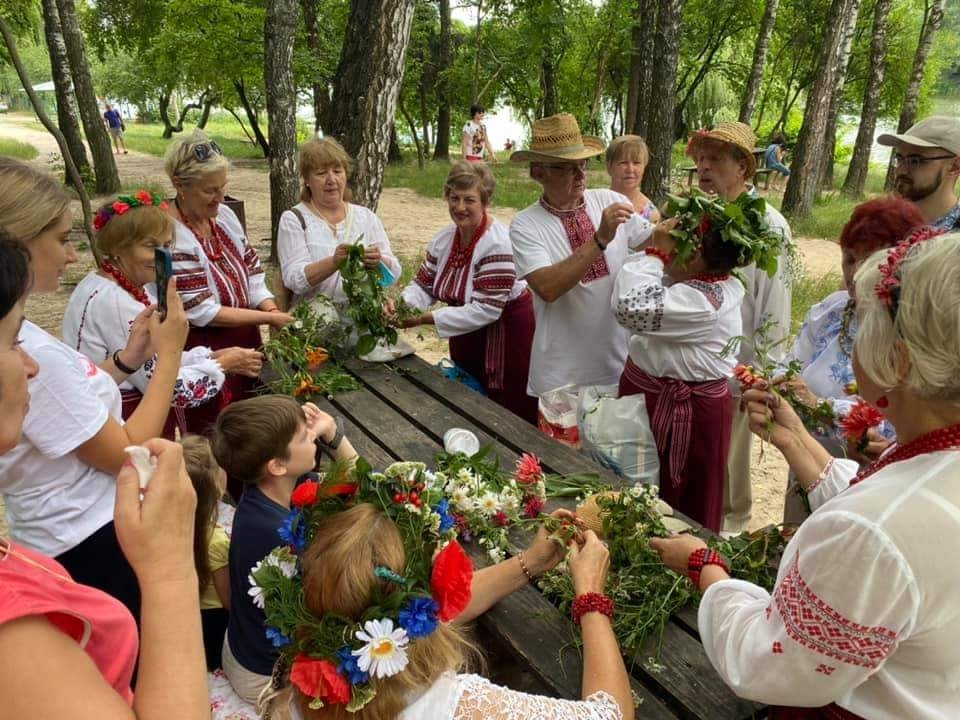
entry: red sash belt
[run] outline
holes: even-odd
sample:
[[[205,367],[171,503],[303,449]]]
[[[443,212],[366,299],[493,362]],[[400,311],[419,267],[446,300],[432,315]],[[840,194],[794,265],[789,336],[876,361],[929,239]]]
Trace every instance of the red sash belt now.
[[[487,327],[484,360],[484,371],[487,389],[498,390],[503,389],[506,358],[507,325],[515,314],[521,311],[533,301],[531,293],[528,288],[516,298],[506,304],[499,319]]]
[[[704,382],[691,382],[665,377],[654,377],[643,371],[628,357],[623,376],[637,391],[657,396],[653,409],[647,407],[653,434],[661,458],[670,447],[668,474],[672,487],[680,487],[684,479],[682,472],[686,464],[691,438],[692,397],[719,399],[729,395],[727,378]]]

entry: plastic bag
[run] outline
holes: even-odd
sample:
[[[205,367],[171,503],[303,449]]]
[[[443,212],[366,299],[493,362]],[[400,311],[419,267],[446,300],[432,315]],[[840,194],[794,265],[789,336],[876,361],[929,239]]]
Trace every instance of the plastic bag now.
[[[485,389],[480,382],[461,367],[448,358],[445,358],[436,363],[437,369],[447,378],[461,383],[482,395],[486,395]]]
[[[579,394],[578,421],[581,451],[593,460],[632,482],[641,482],[659,485],[659,461],[643,393],[617,398],[618,385],[582,387]]]
[[[580,449],[580,437],[577,418],[577,411],[579,399],[577,389],[574,385],[568,385],[563,387],[541,394],[538,403],[538,428],[544,434],[575,449]]]

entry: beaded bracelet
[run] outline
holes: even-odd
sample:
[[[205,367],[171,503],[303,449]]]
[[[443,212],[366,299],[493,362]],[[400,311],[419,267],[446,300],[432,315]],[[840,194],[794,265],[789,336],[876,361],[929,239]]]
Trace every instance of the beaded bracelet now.
[[[729,575],[730,569],[726,560],[720,553],[708,548],[700,548],[695,550],[689,555],[687,575],[699,591],[700,583],[700,578],[703,567],[710,565],[715,565],[720,567]]]
[[[571,608],[572,616],[575,624],[580,625],[582,616],[588,613],[597,612],[602,614],[612,621],[614,613],[614,604],[612,599],[606,594],[592,592],[579,595],[574,599]]]
[[[668,266],[672,261],[671,254],[657,247],[650,247],[644,248],[644,252],[648,255],[657,257],[663,262],[664,266]]]
[[[596,232],[593,237],[594,242],[600,250],[601,252],[605,252],[606,246],[600,240]]]
[[[527,579],[530,583],[535,583],[535,577],[531,573],[525,563],[523,556],[523,552],[521,551],[516,556],[519,562],[521,570]]]
[[[119,355],[120,351],[118,348],[113,354],[112,357],[113,362],[117,369],[126,374],[129,375],[133,374],[137,372],[138,368],[131,368],[123,363],[120,359]]]

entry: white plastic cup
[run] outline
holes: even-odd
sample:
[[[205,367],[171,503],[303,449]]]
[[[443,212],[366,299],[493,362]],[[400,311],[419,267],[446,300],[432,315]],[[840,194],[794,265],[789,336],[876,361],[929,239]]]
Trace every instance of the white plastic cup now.
[[[459,428],[450,428],[445,433],[443,439],[445,451],[450,454],[457,453],[463,453],[468,456],[472,456],[480,450],[480,442],[476,435],[467,429]]]

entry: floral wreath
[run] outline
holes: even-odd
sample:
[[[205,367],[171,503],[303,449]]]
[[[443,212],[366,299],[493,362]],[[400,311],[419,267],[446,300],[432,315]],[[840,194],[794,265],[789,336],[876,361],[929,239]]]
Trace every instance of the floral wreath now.
[[[161,194],[144,189],[139,189],[132,196],[121,195],[113,202],[103,206],[97,211],[93,221],[93,227],[95,231],[101,230],[113,217],[121,215],[134,208],[142,206],[155,206],[163,210],[168,209],[168,204]]]
[[[887,258],[879,267],[881,277],[875,286],[875,293],[878,298],[887,308],[893,322],[895,321],[899,305],[901,290],[901,283],[900,270],[903,262],[910,254],[914,247],[934,237],[943,234],[943,231],[929,226],[924,226],[913,231],[888,251]]]
[[[377,474],[361,459],[354,468],[335,462],[322,479],[316,476],[300,484],[292,493],[291,510],[278,532],[286,546],[276,548],[250,571],[252,601],[265,610],[268,637],[281,654],[281,661],[290,667],[290,682],[311,699],[310,708],[317,709],[327,704],[345,705],[348,712],[358,712],[377,695],[373,680],[394,676],[407,668],[409,644],[432,634],[441,622],[452,622],[470,603],[473,565],[456,539],[457,525],[443,487],[422,462],[397,462]],[[331,613],[317,617],[305,607],[301,558],[323,519],[361,503],[372,503],[394,522],[403,539],[406,556],[405,568],[390,568],[380,565],[370,570],[383,582],[358,620]]]

